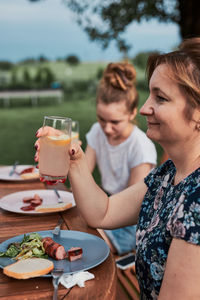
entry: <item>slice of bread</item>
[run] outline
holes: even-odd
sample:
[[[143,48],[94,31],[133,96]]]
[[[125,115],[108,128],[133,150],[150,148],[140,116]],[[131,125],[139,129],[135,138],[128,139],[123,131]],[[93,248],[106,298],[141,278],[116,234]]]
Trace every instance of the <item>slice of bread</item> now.
[[[27,279],[29,278],[41,276],[47,274],[52,270],[53,270],[54,266],[53,262],[47,259],[41,258],[30,258],[26,259],[23,259],[5,267],[4,266],[3,273],[10,277],[12,277],[18,279]]]
[[[20,175],[21,178],[26,180],[30,179],[34,179],[39,178],[39,173],[35,172],[30,172],[32,173],[25,173]]]
[[[50,204],[46,204],[45,206],[45,204],[37,206],[35,209],[36,212],[44,212],[42,213],[47,212],[45,213],[52,212],[63,211],[70,208],[71,206],[72,208],[72,203],[67,203],[63,202],[65,203]]]

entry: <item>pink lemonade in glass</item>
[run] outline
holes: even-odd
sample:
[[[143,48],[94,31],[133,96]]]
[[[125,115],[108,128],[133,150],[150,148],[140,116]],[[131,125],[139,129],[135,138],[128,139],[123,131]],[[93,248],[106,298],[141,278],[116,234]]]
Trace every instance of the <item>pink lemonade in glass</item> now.
[[[49,184],[56,184],[59,182],[65,182],[68,173],[69,167],[69,160],[70,162],[69,153],[69,149],[71,140],[70,131],[71,129],[66,132],[56,129],[54,135],[47,135],[40,138],[39,166],[40,180]]]

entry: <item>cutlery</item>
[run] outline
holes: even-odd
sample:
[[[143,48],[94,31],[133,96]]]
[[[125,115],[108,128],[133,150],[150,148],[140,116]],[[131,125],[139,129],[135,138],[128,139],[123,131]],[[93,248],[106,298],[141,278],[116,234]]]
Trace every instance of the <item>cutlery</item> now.
[[[58,191],[56,190],[58,189],[54,189],[54,191],[58,199],[57,198],[58,202],[59,203],[63,203],[63,200],[62,200],[60,195]]]
[[[56,226],[53,230],[52,233],[55,235],[59,235],[61,226],[62,222],[63,224],[63,219],[61,218],[60,217]]]
[[[54,269],[51,273],[51,274],[53,278],[52,283],[53,281],[54,291],[53,296],[53,300],[57,300],[57,293],[59,282],[59,280],[63,273],[63,269]]]
[[[12,176],[15,172],[15,170],[16,168],[19,163],[18,161],[15,161],[14,166],[13,164],[12,169],[9,173],[9,176]]]

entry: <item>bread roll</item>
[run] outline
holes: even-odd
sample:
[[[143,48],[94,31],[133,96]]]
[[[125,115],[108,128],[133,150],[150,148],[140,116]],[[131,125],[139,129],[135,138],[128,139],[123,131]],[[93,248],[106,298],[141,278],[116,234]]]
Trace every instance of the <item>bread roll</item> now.
[[[29,278],[41,276],[47,274],[52,270],[53,270],[54,266],[53,262],[47,259],[41,258],[30,258],[26,259],[23,259],[5,267],[4,266],[3,273],[10,277],[12,277],[18,279],[27,279]]]

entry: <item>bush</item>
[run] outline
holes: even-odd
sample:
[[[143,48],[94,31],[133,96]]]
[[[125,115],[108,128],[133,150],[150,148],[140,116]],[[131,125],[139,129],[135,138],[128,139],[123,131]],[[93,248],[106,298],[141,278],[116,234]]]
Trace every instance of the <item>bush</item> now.
[[[29,84],[31,82],[31,78],[29,73],[28,70],[29,69],[24,69],[23,76],[24,82]]]
[[[44,62],[48,62],[48,60],[44,55],[40,55],[42,56],[39,56],[38,61],[42,63]]]
[[[133,64],[142,69],[145,69],[146,67],[147,61],[150,54],[152,54],[152,52],[141,52],[137,54],[133,59]]]
[[[43,68],[39,68],[36,74],[35,79],[36,87],[39,88],[50,88],[53,81],[55,81],[55,77],[53,73],[49,68],[45,67]]]
[[[70,64],[71,65],[76,65],[80,63],[80,61],[78,57],[74,55],[70,55],[66,58],[66,62]]]
[[[97,72],[96,78],[99,80],[103,77],[104,68],[99,68]]]
[[[33,58],[27,58],[22,60],[21,59],[20,64],[33,64],[37,63],[37,59]]]
[[[72,94],[78,92],[76,91],[83,93],[88,93],[93,95],[94,94],[95,96],[97,83],[95,79],[91,80],[91,79],[89,80],[78,80],[63,82],[62,85],[63,89],[66,94]]]
[[[14,64],[10,62],[6,61],[0,61],[0,70],[5,70],[3,71],[7,70],[11,70],[13,68]]]

